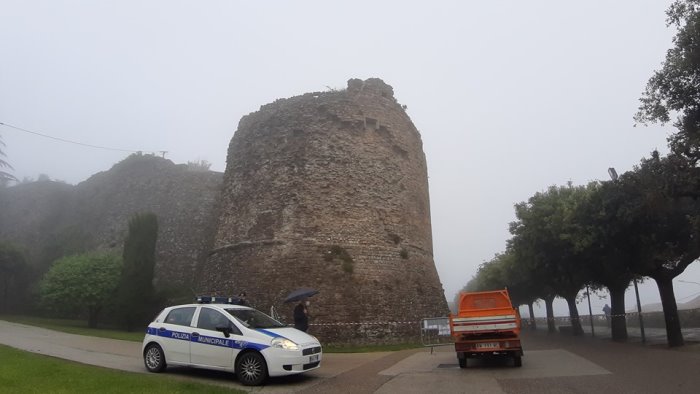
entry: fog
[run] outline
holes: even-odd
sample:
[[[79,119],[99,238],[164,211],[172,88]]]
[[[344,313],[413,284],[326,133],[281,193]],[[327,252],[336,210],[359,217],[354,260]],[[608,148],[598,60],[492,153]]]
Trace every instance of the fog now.
[[[41,174],[74,184],[107,169],[133,151],[156,152],[177,163],[207,159],[215,171],[224,171],[227,147],[241,117],[278,98],[345,87],[347,79],[379,77],[394,87],[395,94],[421,132],[428,164],[435,261],[448,301],[467,283],[480,264],[505,249],[509,223],[515,219],[513,205],[550,186],[607,179],[607,167],[626,172],[654,149],[664,152],[671,127],[635,127],[632,118],[645,84],[671,44],[673,30],[665,26],[665,10],[671,1],[634,0],[577,2],[533,1],[466,2],[462,1],[356,1],[343,3],[322,1],[268,2],[232,1],[6,1],[0,26],[0,122],[56,138],[100,147],[89,147],[0,126],[6,157],[18,178],[36,178]],[[700,284],[676,283],[676,295],[682,300],[700,293]],[[660,300],[652,280],[640,285],[643,304]],[[700,270],[696,261],[679,279],[700,282]],[[593,309],[599,311],[608,300],[593,298]],[[633,295],[628,291],[627,306],[632,306]],[[557,303],[558,315],[566,309]]]

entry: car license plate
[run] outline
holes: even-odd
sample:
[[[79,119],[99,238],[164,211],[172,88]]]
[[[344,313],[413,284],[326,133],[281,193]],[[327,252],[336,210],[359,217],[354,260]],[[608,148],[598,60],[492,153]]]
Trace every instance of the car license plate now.
[[[309,362],[311,363],[319,361],[319,355],[317,354],[315,355],[311,355],[310,358]]]
[[[484,343],[477,343],[475,347],[478,349],[489,349],[498,348],[499,346],[500,345],[496,342],[486,342]]]

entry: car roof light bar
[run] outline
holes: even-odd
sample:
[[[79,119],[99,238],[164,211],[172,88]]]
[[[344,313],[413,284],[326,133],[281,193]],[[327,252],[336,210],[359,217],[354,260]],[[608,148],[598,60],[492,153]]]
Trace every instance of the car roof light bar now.
[[[233,297],[211,296],[196,296],[196,302],[200,304],[218,303],[223,304],[235,304],[240,301],[238,297]]]

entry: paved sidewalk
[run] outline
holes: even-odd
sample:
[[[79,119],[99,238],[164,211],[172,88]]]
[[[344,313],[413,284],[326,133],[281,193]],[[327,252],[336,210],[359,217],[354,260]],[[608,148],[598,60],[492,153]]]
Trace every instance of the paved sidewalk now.
[[[27,351],[103,367],[134,372],[146,372],[141,357],[141,344],[136,342],[118,340],[76,335],[30,326],[0,320],[0,343],[8,346]]]

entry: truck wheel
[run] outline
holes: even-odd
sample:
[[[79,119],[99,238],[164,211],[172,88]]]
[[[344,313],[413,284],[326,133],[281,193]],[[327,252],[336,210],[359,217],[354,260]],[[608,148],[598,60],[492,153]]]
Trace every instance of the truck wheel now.
[[[461,369],[467,368],[467,358],[465,357],[463,358],[458,358],[459,366]]]
[[[517,356],[513,356],[514,366],[515,367],[521,367],[522,365],[522,360],[520,355],[515,355]]]

